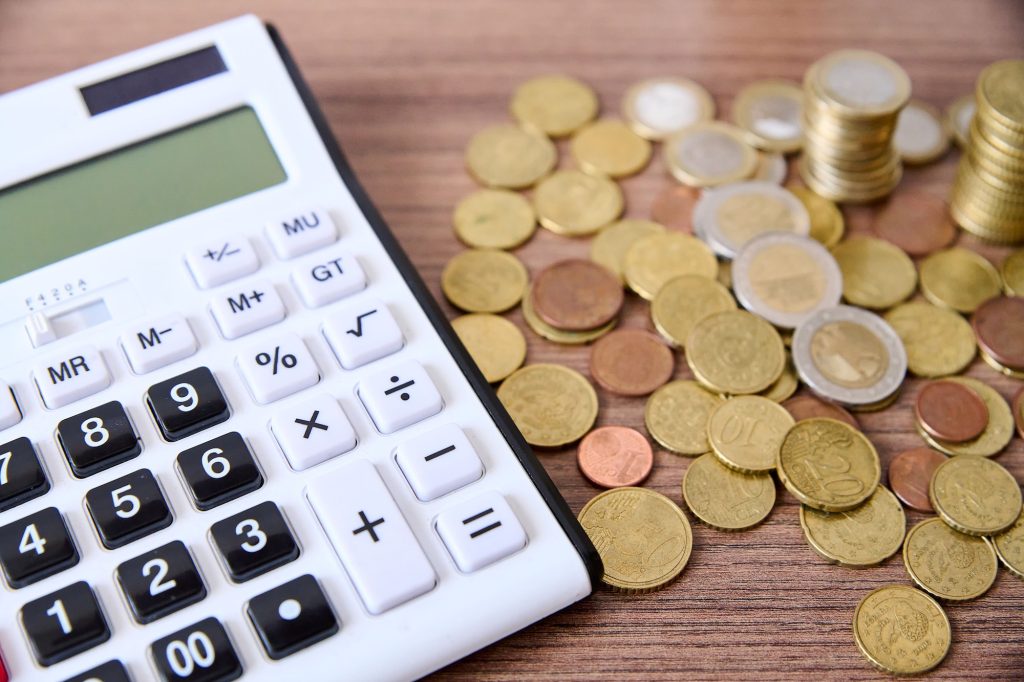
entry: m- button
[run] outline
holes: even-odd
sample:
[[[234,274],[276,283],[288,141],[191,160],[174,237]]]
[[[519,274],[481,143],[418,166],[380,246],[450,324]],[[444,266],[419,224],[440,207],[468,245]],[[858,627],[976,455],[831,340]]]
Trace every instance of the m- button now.
[[[185,319],[179,316],[165,316],[157,318],[148,319],[121,335],[121,345],[134,372],[141,374],[150,372],[192,355],[197,351],[197,341]]]
[[[273,284],[267,281],[253,281],[246,288],[233,292],[228,292],[213,300],[211,304],[211,312],[223,336],[227,339],[235,339],[263,328],[280,321],[285,317],[285,307]]]
[[[109,371],[99,351],[93,347],[86,347],[77,351],[71,351],[45,360],[33,370],[33,377],[45,406],[50,409],[56,409],[96,393],[110,385],[111,379]]]

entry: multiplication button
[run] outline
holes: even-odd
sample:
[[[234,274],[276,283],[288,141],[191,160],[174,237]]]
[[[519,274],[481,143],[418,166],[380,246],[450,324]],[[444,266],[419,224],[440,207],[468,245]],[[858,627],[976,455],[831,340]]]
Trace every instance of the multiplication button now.
[[[259,258],[248,240],[240,236],[230,236],[193,248],[185,254],[186,262],[198,286],[203,289],[215,287],[256,271],[259,267]]]
[[[211,313],[225,339],[235,339],[276,323],[284,319],[286,312],[284,304],[272,283],[265,281],[255,281],[243,289],[226,293],[213,299],[210,306]]]
[[[422,366],[412,360],[392,366],[387,370],[370,376],[360,383],[358,390],[360,398],[378,430],[386,434],[391,433],[438,413],[444,405],[439,392]]]
[[[327,258],[320,258],[306,265],[301,266],[292,272],[292,280],[304,303],[309,309],[323,306],[364,289],[366,285],[366,276],[358,262],[352,255],[335,254]]]
[[[352,450],[357,443],[355,431],[336,399],[326,394],[321,394],[279,410],[270,421],[270,428],[289,464],[294,470],[303,470]]]
[[[249,347],[238,357],[238,366],[253,398],[257,403],[266,404],[283,398],[317,383],[320,378],[319,370],[305,343],[296,334],[287,334],[263,340]]]

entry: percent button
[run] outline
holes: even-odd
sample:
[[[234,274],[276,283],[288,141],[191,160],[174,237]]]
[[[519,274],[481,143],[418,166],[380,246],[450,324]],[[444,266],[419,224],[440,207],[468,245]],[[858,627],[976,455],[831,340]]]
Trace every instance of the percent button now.
[[[297,336],[292,333],[271,338],[264,339],[250,346],[239,357],[237,362],[239,369],[252,397],[257,403],[266,404],[279,400],[318,383],[320,379],[319,370],[305,343]]]

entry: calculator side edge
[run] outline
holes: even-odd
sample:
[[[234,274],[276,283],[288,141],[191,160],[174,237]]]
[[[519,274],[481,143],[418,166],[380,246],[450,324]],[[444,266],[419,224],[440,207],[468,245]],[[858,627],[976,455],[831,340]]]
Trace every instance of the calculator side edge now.
[[[441,339],[464,374],[477,395],[581,558],[589,574],[592,590],[599,584],[603,575],[603,564],[597,551],[565,501],[460,341],[426,285],[356,177],[335,138],[310,88],[304,79],[277,29],[267,22],[267,31],[337,171],[384,247],[389,254]]]

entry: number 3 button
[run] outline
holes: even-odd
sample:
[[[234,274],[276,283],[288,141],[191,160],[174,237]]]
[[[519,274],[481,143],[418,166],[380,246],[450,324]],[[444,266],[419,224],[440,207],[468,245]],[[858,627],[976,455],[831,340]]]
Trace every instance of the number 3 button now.
[[[274,503],[268,501],[216,523],[211,527],[210,533],[214,544],[222,556],[231,579],[235,582],[243,582],[265,573],[298,557],[299,549],[280,510]]]
[[[80,478],[86,477],[137,456],[141,451],[141,444],[121,403],[113,401],[58,422],[57,431],[58,439],[74,475]]]
[[[211,371],[205,367],[200,367],[154,385],[147,392],[147,402],[165,439],[169,441],[177,441],[228,419],[229,415],[228,405]]]

